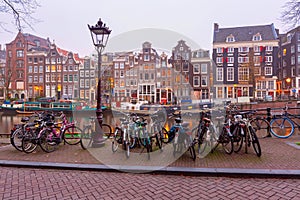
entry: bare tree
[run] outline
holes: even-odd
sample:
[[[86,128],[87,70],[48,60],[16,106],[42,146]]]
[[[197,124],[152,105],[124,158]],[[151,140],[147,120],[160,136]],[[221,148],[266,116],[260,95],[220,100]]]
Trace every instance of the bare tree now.
[[[0,0],[0,13],[9,15],[12,19],[11,23],[16,26],[18,30],[21,31],[21,29],[27,26],[33,29],[32,24],[34,24],[39,21],[37,19],[33,17],[33,15],[36,9],[40,6],[37,0]],[[0,27],[4,30],[10,32],[10,30],[6,28],[7,22],[1,21],[0,19]]]
[[[290,0],[284,4],[283,9],[284,9],[282,13],[281,14],[281,20],[284,24],[289,26],[289,28],[293,28],[299,25],[300,23],[300,1],[298,0]]]

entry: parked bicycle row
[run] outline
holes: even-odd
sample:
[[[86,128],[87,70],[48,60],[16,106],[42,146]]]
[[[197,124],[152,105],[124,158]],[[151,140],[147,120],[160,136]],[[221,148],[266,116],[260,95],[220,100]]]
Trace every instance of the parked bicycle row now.
[[[263,117],[255,115],[257,111],[242,111],[237,109],[234,105],[226,106],[225,115],[212,117],[210,109],[201,110],[197,113],[180,113],[173,116],[174,122],[169,131],[165,128],[166,118],[163,112],[158,111],[147,118],[142,117],[135,114],[124,114],[119,117],[120,124],[116,127],[106,124],[102,124],[101,134],[99,134],[95,117],[90,117],[90,124],[84,124],[82,128],[74,122],[69,122],[62,111],[56,114],[48,112],[35,113],[34,115],[22,118],[22,123],[15,125],[11,132],[11,144],[20,151],[31,153],[39,146],[46,152],[52,152],[56,150],[61,143],[72,145],[80,144],[83,149],[87,149],[93,146],[97,138],[106,145],[110,143],[113,154],[121,148],[125,153],[125,157],[129,158],[131,152],[138,152],[150,158],[153,151],[159,151],[164,152],[164,147],[169,144],[173,147],[173,156],[184,154],[187,151],[192,159],[196,159],[196,152],[199,157],[204,157],[209,153],[214,152],[220,145],[227,154],[240,151],[244,148],[245,153],[248,153],[248,149],[252,146],[255,153],[259,158],[262,154],[259,139],[270,136],[270,133],[275,136],[281,138],[288,137],[294,133],[295,124],[300,127],[290,116],[294,116],[287,112],[288,107],[283,108],[281,115],[275,115],[269,120]],[[184,116],[188,116],[194,119],[197,114],[197,125],[192,128],[189,122],[184,122]]]
[[[32,153],[39,145],[42,150],[49,153],[54,151],[58,148],[59,144],[63,142],[65,144],[74,145],[81,144],[82,148],[84,147],[81,141],[82,134],[82,130],[77,126],[75,122],[69,122],[63,111],[55,114],[51,112],[38,112],[28,117],[23,117],[20,124],[15,124],[11,131],[10,141],[13,146],[18,150],[27,153]]]

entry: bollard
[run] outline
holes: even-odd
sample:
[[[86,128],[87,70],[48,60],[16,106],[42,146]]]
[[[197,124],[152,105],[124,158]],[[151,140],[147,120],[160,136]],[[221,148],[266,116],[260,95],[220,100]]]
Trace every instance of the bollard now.
[[[267,109],[267,121],[270,123],[272,117],[271,114],[271,109],[269,106]],[[268,130],[266,131],[268,131],[268,135],[265,137],[271,137],[270,130],[270,126],[268,126]]]

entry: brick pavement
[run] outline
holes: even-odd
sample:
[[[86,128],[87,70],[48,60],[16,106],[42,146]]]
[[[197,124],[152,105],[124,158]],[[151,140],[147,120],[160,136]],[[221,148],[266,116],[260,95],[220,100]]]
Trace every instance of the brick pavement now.
[[[288,144],[289,143],[295,144],[295,142],[300,141],[300,135],[295,135],[290,138],[286,139],[269,138],[261,139],[260,141],[262,149],[262,155],[259,159],[251,148],[247,155],[243,151],[237,154],[227,155],[220,149],[210,154],[204,158],[197,158],[195,162],[192,161],[188,153],[185,154],[172,163],[172,159],[167,166],[174,167],[201,168],[222,168],[245,169],[269,169],[292,170],[300,170],[300,149],[294,147]],[[141,155],[137,153],[126,160],[124,153],[121,150],[114,154],[111,151],[110,144],[107,144],[108,147],[103,149],[92,149],[89,151],[81,149],[80,145],[73,146],[65,145],[61,145],[57,151],[50,153],[46,153],[38,148],[33,154],[27,154],[16,150],[9,144],[0,147],[0,160],[27,161],[57,163],[90,164],[123,165],[135,165],[137,164],[143,166],[164,166],[165,163],[159,161],[169,159],[168,152],[154,152],[149,162],[146,158],[146,155]],[[135,158],[139,158],[139,162],[132,162]]]
[[[220,199],[293,199],[299,199],[300,191],[300,179],[256,178],[208,177],[202,176],[176,176],[170,175],[136,174],[110,172],[76,171],[72,170],[44,169],[20,168],[14,168],[0,167],[0,199],[10,200],[11,199],[106,199],[110,200],[114,199],[207,199],[211,200]]]

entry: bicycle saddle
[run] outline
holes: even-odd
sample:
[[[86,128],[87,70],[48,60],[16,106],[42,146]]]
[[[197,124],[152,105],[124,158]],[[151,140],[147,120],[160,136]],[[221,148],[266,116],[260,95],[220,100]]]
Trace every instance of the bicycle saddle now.
[[[184,121],[180,118],[175,118],[175,122],[178,123],[182,123]]]

